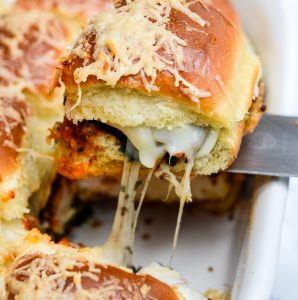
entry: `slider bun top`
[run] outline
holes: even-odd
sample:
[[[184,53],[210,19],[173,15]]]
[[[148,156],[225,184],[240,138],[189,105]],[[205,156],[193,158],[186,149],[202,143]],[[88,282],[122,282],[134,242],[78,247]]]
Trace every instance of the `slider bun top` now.
[[[122,54],[115,44],[116,38],[111,34],[105,32],[106,53],[99,50],[101,33],[97,28],[103,28],[106,20],[99,15],[94,18],[83,32],[76,45],[62,61],[60,66],[62,74],[62,79],[66,86],[68,94],[66,105],[68,110],[68,117],[76,121],[96,119],[113,123],[118,123],[122,126],[133,126],[144,125],[154,127],[173,127],[183,125],[187,123],[209,125],[219,128],[232,128],[235,123],[243,120],[251,105],[256,84],[261,71],[259,59],[252,50],[241,28],[236,13],[228,0],[199,1],[186,1],[192,15],[174,7],[179,1],[167,1],[173,3],[166,29],[185,42],[182,47],[183,59],[183,68],[175,68],[183,79],[202,93],[192,92],[181,80],[178,85],[174,74],[166,67],[177,64],[173,56],[169,55],[162,49],[157,50],[160,57],[171,61],[167,66],[157,72],[153,89],[148,89],[144,81],[150,82],[152,78],[145,73],[145,77],[140,73],[128,72],[117,81],[112,84],[108,81],[103,79],[106,71],[109,67],[109,61],[92,68],[92,64],[106,56]],[[135,18],[134,28],[123,25],[123,31],[119,35],[125,34],[133,47],[139,47],[146,38],[146,32],[134,31],[138,26],[138,22]],[[133,104],[134,112],[125,99],[129,90],[137,101]],[[107,21],[109,28],[116,26],[120,19],[115,18],[115,21]],[[92,95],[100,97],[101,104],[97,103],[92,105],[91,101],[95,101]],[[109,11],[110,16],[109,20],[118,15],[116,11]],[[114,106],[109,98],[115,98],[115,94],[119,94]],[[78,101],[79,85],[83,96]],[[204,23],[197,22],[194,16],[198,16]],[[141,1],[134,1],[132,6]],[[133,31],[132,36],[126,32]]]
[[[129,269],[120,267],[100,261],[100,249],[96,248],[79,248],[65,241],[58,244],[51,242],[49,237],[40,233],[35,229],[24,235],[24,237],[18,237],[19,241],[11,242],[11,251],[5,265],[4,280],[8,299],[26,299],[30,298],[39,299],[109,299],[147,299],[174,300],[185,299],[180,292],[180,289],[173,284],[168,284],[145,272],[134,273]],[[187,286],[184,291],[189,289],[189,293],[193,293]],[[171,277],[172,271],[167,269]],[[189,299],[204,299],[199,297]],[[167,268],[160,267],[163,271]]]

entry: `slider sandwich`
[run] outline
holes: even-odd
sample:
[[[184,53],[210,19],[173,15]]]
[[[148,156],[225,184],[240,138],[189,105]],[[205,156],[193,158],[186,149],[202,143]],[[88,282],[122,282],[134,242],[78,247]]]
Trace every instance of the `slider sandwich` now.
[[[24,213],[29,212],[28,205],[28,200],[34,193],[34,204],[36,211],[44,206],[50,193],[51,185],[56,173],[53,166],[52,151],[51,145],[47,142],[48,130],[56,122],[63,119],[63,102],[64,88],[56,89],[53,94],[49,96],[49,90],[54,81],[58,61],[68,44],[78,32],[82,24],[86,24],[90,11],[90,1],[82,1],[76,5],[77,12],[81,8],[81,15],[69,15],[65,6],[54,5],[57,12],[52,7],[41,7],[41,1],[19,1],[0,16],[0,220],[10,220],[22,217]],[[102,7],[103,1],[97,1],[98,10]],[[86,6],[89,7],[86,13]]]
[[[228,0],[206,1],[156,0],[152,1],[136,0],[118,8],[99,13],[84,30],[74,46],[61,61],[61,79],[66,87],[65,107],[66,115],[64,122],[56,125],[52,134],[57,142],[57,159],[59,172],[72,179],[92,177],[103,175],[118,175],[122,173],[127,140],[133,148],[132,158],[139,161],[144,169],[165,169],[177,175],[183,175],[187,164],[194,174],[209,175],[227,169],[237,156],[243,135],[253,130],[262,114],[260,101],[256,101],[261,70],[260,63],[241,28],[236,14]]]
[[[237,156],[243,135],[247,132],[252,132],[262,115],[261,103],[258,86],[261,74],[261,64],[241,28],[236,13],[228,0],[204,1],[162,0],[134,0],[116,8],[111,8],[96,15],[85,28],[73,47],[60,62],[60,80],[66,85],[64,122],[56,124],[50,136],[56,140],[56,160],[58,172],[71,179],[78,179],[101,176],[122,176],[117,209],[111,234],[104,248],[121,265],[131,265],[137,221],[149,182],[153,174],[167,180],[180,198],[180,205],[173,245],[173,252],[176,246],[185,202],[191,200],[190,177],[196,175],[209,175],[227,169]],[[140,183],[139,174],[147,174],[143,184],[139,205],[135,208],[134,200]]]
[[[0,278],[0,293],[1,299],[17,299],[21,300],[32,299],[40,300],[49,299],[67,299],[88,300],[97,299],[108,300],[112,299],[161,300],[204,300],[205,298],[190,288],[187,282],[175,271],[157,264],[152,264],[137,271],[119,266],[101,259],[101,248],[79,248],[67,242],[62,242],[58,244],[53,243],[48,236],[40,234],[36,229],[28,232],[17,224],[6,224],[6,228],[0,225],[1,239],[10,245],[9,251],[0,246],[0,263],[1,267]]]
[[[149,182],[153,174],[167,180],[180,198],[180,205],[173,247],[175,249],[185,201],[191,200],[190,178],[195,175],[209,175],[227,169],[236,158],[244,134],[253,131],[262,115],[262,97],[258,97],[261,72],[260,62],[242,30],[235,12],[229,0],[199,1],[171,0],[129,0],[121,6],[104,11],[93,17],[72,48],[61,61],[58,74],[66,89],[65,98],[65,117],[63,123],[57,123],[51,133],[56,142],[56,162],[59,173],[71,179],[78,179],[101,176],[122,176],[116,215],[110,238],[105,247],[106,251],[112,253],[122,265],[130,265],[135,230],[140,209]],[[134,200],[139,184],[139,173],[146,174],[138,208],[134,208]]]

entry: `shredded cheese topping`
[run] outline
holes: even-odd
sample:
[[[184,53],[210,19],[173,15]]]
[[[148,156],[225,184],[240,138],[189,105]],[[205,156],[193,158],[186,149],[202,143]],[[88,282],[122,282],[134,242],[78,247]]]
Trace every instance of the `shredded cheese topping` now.
[[[136,0],[116,9],[111,9],[100,13],[92,19],[69,54],[71,56],[78,56],[84,60],[84,66],[76,69],[74,75],[75,82],[79,85],[87,80],[90,75],[96,76],[98,80],[104,81],[106,85],[115,86],[122,77],[130,75],[140,75],[145,87],[148,92],[158,91],[159,89],[155,82],[159,72],[169,72],[175,79],[175,85],[195,102],[204,97],[209,97],[211,93],[199,89],[182,77],[180,73],[185,70],[184,61],[185,57],[184,52],[187,42],[170,31],[167,27],[172,10],[177,10],[183,13],[201,26],[205,26],[206,22],[197,14],[190,10],[183,0]],[[79,94],[78,100],[73,108],[79,105],[81,98]],[[94,40],[89,37],[94,36]]]
[[[123,279],[114,275],[106,273],[107,267],[91,261],[78,260],[75,255],[64,253],[49,255],[38,253],[20,256],[13,264],[6,280],[10,294],[17,295],[17,299],[72,299],[85,300],[100,299],[104,300],[113,299],[134,299],[138,300],[147,299],[157,300],[155,297],[149,296],[150,288],[145,282],[145,280],[135,280]]]

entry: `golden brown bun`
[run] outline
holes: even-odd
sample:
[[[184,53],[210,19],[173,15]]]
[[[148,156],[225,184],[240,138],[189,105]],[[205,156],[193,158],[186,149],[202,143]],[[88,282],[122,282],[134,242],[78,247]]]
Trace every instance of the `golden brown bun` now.
[[[1,67],[6,71],[8,75],[0,75],[0,86],[15,86],[15,91],[19,86],[19,92],[26,88],[32,92],[39,92],[47,97],[50,86],[53,82],[56,69],[55,63],[63,52],[70,35],[68,28],[56,17],[50,13],[39,11],[17,11],[13,10],[0,16],[0,36],[1,58]],[[55,38],[58,41],[54,42]]]
[[[183,78],[200,90],[210,92],[211,96],[201,98],[199,102],[193,101],[183,90],[182,84],[175,86],[175,77],[167,71],[158,72],[155,84],[160,90],[149,93],[140,74],[124,76],[117,82],[116,87],[123,89],[127,88],[137,91],[141,94],[160,96],[181,104],[183,108],[195,113],[198,119],[205,123],[211,124],[216,127],[233,127],[236,122],[242,121],[252,103],[254,88],[260,72],[260,64],[258,58],[254,55],[246,38],[241,29],[233,8],[228,1],[215,1],[214,5],[198,1],[190,5],[190,9],[206,21],[208,25],[202,27],[180,11],[172,9],[168,26],[169,30],[187,42],[184,48],[184,59],[185,69],[180,73]],[[95,31],[90,30],[92,26],[81,36],[81,41],[87,41],[83,49],[87,54],[89,58],[84,60],[72,53],[62,61],[62,79],[66,85],[69,96],[66,103],[69,110],[76,102],[77,98],[78,86],[75,82],[74,76],[76,69],[90,64],[95,61],[93,55],[96,50],[94,47]],[[82,103],[75,109],[69,112],[69,116],[76,121],[84,119],[93,119],[95,115],[80,111],[80,106],[84,109],[84,91],[99,88],[106,83],[92,75],[86,81],[80,83],[83,94]],[[103,119],[107,117],[98,115],[98,119]]]
[[[32,280],[46,284],[50,281],[51,277],[56,278],[51,281],[53,288],[45,288],[44,294],[39,290],[32,291],[43,296],[44,298],[51,297],[56,294],[61,297],[73,297],[73,299],[84,299],[84,294],[89,296],[86,299],[94,299],[109,290],[110,296],[116,299],[128,299],[140,293],[141,299],[179,300],[178,296],[172,288],[160,281],[150,276],[137,275],[114,266],[100,264],[83,260],[73,261],[71,266],[64,270],[59,269],[60,265],[53,267],[56,261],[55,256],[38,254],[30,254],[17,258],[7,277],[8,299],[25,299],[24,294],[29,296],[29,293],[25,294],[23,290],[28,285],[32,286]],[[42,279],[42,272],[33,275],[29,270],[33,270],[41,263],[45,265],[42,271],[48,274],[48,279]],[[81,276],[81,290],[77,287],[75,282],[76,278],[80,274],[86,274]],[[66,281],[64,278],[63,271],[69,275]],[[24,275],[16,275],[25,273],[28,272],[28,276]],[[62,279],[63,287],[59,286]]]
[[[100,258],[100,248],[78,248],[67,241],[63,241],[57,244],[51,242],[48,236],[42,234],[35,229],[29,232],[17,233],[13,233],[17,236],[15,241],[10,241],[10,255],[7,255],[6,261],[2,268],[4,272],[4,278],[7,299],[26,299],[30,298],[39,299],[97,299],[102,296],[105,299],[155,299],[174,300],[184,299],[174,284],[170,285],[144,272],[138,274],[129,269],[120,267],[102,262]]]
[[[51,136],[57,141],[56,148],[56,155],[55,155],[58,172],[70,179],[81,179],[100,176],[118,176],[122,173],[124,158],[124,154],[125,144],[121,143],[112,133],[101,129],[101,125],[91,121],[85,122],[75,125],[67,120],[61,124],[57,124],[53,130]],[[206,157],[195,161],[194,174],[209,175],[218,172],[218,168],[224,169],[234,161],[240,148],[240,144],[244,129],[244,124],[242,121],[235,129],[231,136],[229,131],[223,131],[219,137],[219,141],[212,152],[220,153],[223,152],[225,156],[220,158],[223,166],[213,165],[214,156],[213,153]],[[171,169],[175,174],[182,175],[184,169],[183,162],[179,163]],[[208,160],[212,160],[212,164]]]
[[[64,123],[56,125],[52,132],[52,137],[56,139],[56,161],[58,172],[70,179],[80,179],[105,175],[112,176],[119,176],[122,172],[124,157],[125,144],[121,144],[119,140],[111,133],[100,129],[101,125],[94,122],[85,122],[75,125],[65,119]],[[193,174],[208,175],[218,172],[218,168],[224,170],[233,162],[237,155],[244,129],[244,124],[242,121],[234,130],[231,135],[230,131],[224,130],[220,133],[219,140],[210,155],[206,156],[201,159],[196,159]],[[183,175],[184,165],[183,160],[170,170],[178,175]],[[222,165],[214,164],[214,160],[221,163]],[[223,154],[220,158],[216,156]]]

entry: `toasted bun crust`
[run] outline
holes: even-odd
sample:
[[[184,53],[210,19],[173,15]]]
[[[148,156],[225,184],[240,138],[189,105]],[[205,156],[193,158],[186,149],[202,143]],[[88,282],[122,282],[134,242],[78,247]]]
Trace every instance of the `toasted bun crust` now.
[[[1,67],[7,72],[0,75],[0,82],[1,86],[12,86],[19,87],[19,93],[24,89],[28,89],[32,92],[39,92],[46,96],[53,81],[56,68],[55,64],[63,52],[67,42],[70,38],[70,33],[67,27],[54,15],[43,11],[36,11],[12,11],[0,16],[0,36],[1,58]]]
[[[85,260],[72,260],[65,270],[58,262],[58,256],[38,254],[28,254],[17,258],[9,272],[7,279],[8,299],[25,299],[26,295],[31,295],[27,292],[24,292],[24,287],[29,288],[35,285],[40,287],[44,284],[51,283],[52,288],[44,288],[44,291],[40,290],[32,290],[33,294],[43,295],[43,299],[56,295],[65,299],[72,297],[72,299],[98,299],[98,296],[107,295],[105,299],[130,299],[130,297],[136,297],[136,299],[142,299],[179,300],[178,296],[172,288],[164,283],[148,275],[137,275],[130,272],[114,266],[101,264]],[[81,279],[80,288],[76,281],[79,275]],[[48,278],[44,278],[43,273],[48,274]],[[64,278],[64,274],[62,274],[67,272],[67,279]],[[39,268],[40,264],[43,264],[43,269]],[[29,275],[22,275],[27,272]]]
[[[251,49],[241,29],[235,12],[229,1],[224,0],[218,1],[194,1],[188,6],[191,11],[205,21],[206,25],[202,26],[194,21],[186,14],[179,10],[171,9],[170,20],[167,24],[167,29],[187,43],[183,48],[183,56],[184,68],[179,74],[189,83],[201,91],[209,93],[209,95],[204,95],[195,101],[190,92],[186,91],[183,83],[175,84],[175,77],[171,72],[164,70],[158,72],[154,84],[159,90],[149,91],[140,73],[122,76],[113,87],[135,90],[142,94],[160,96],[183,105],[183,107],[195,113],[206,122],[216,127],[233,127],[235,123],[243,120],[252,102],[254,88],[260,72],[260,62]],[[74,106],[78,99],[78,67],[83,74],[97,59],[101,59],[98,50],[95,37],[97,25],[96,18],[83,33],[79,41],[81,45],[80,50],[84,52],[85,58],[76,51],[72,51],[61,63],[62,77],[69,95],[67,99],[67,108],[69,109]],[[110,85],[105,80],[101,80],[99,74],[109,67],[104,64],[103,69],[99,68],[88,76],[88,71],[84,76],[84,80],[80,81],[80,86],[83,92],[83,96],[77,110],[75,109],[69,112],[69,117],[75,120],[92,119],[94,115],[82,114],[78,117],[80,106],[84,108],[84,91],[99,88],[104,85]],[[136,34],[134,44],[138,44],[138,39],[144,38]],[[107,34],[104,38],[114,39]],[[111,49],[117,54],[118,49]],[[146,76],[147,82],[151,79]],[[101,119],[100,113],[97,119]]]
[[[61,77],[67,87],[66,116],[77,127],[66,122],[56,130],[58,166],[60,172],[71,178],[80,178],[103,175],[118,175],[122,169],[123,153],[119,150],[121,146],[113,134],[101,129],[93,123],[86,124],[86,120],[123,126],[141,126],[170,129],[187,125],[208,126],[220,130],[218,141],[210,154],[202,158],[195,158],[194,174],[207,175],[226,169],[237,156],[244,133],[253,131],[263,113],[261,109],[262,97],[255,100],[256,89],[260,74],[260,63],[250,46],[240,27],[238,19],[230,2],[225,0],[207,1],[162,1],[160,5],[155,1],[136,0],[125,6],[99,14],[91,21],[69,54],[61,63]],[[177,174],[182,174],[184,167],[184,163],[179,163],[171,170]],[[65,138],[65,125],[76,132],[70,139]],[[78,141],[81,130],[91,132],[85,138],[84,142]],[[168,18],[162,19],[168,8]],[[159,7],[164,7],[164,11],[159,11]]]

